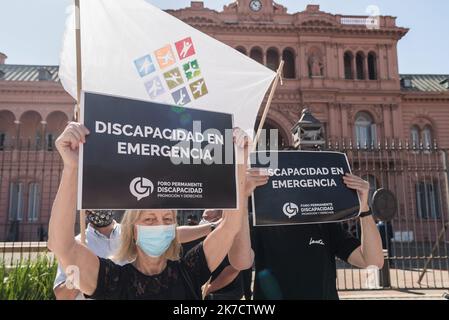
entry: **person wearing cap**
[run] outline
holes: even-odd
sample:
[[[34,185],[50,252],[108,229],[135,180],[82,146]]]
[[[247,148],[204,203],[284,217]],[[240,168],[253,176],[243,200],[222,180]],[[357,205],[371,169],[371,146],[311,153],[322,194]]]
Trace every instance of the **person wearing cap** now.
[[[114,220],[113,211],[86,211],[86,219],[88,223],[85,234],[86,234],[86,246],[96,255],[103,258],[109,258],[118,249],[120,242],[120,225]],[[66,285],[67,276],[59,264],[58,265],[58,269],[53,288],[56,299],[61,300],[84,300],[84,297],[79,290],[71,289],[70,285]],[[80,234],[75,239],[80,243]]]

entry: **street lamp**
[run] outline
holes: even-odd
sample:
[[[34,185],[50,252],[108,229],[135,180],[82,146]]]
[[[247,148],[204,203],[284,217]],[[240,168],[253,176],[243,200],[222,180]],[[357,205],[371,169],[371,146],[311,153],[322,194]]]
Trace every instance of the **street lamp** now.
[[[309,109],[305,108],[302,112],[302,116],[296,125],[291,129],[294,139],[294,145],[295,149],[304,150],[311,150],[315,151],[320,150],[324,147],[325,143],[324,132],[323,124],[319,120],[314,117]]]

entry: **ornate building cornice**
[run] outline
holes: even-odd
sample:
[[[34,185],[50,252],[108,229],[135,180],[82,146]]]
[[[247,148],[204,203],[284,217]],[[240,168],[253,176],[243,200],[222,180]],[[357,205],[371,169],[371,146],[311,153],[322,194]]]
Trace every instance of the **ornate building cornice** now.
[[[166,12],[176,17],[194,27],[201,30],[209,32],[232,33],[238,32],[263,33],[279,33],[283,32],[307,34],[314,34],[318,33],[322,34],[343,35],[359,35],[377,37],[381,36],[399,39],[403,37],[409,30],[409,29],[396,26],[396,18],[389,16],[378,16],[379,28],[370,28],[362,22],[369,20],[369,16],[350,16],[336,15],[320,11],[319,6],[313,5],[308,5],[305,11],[289,14],[286,8],[273,2],[273,8],[262,13],[257,13],[239,10],[237,2],[232,3],[224,7],[223,11],[220,12],[206,8],[201,4],[192,2],[192,6],[187,8],[175,10],[167,10]]]
[[[403,93],[401,98],[403,102],[437,102],[448,103],[449,101],[449,92],[419,92],[415,93]]]

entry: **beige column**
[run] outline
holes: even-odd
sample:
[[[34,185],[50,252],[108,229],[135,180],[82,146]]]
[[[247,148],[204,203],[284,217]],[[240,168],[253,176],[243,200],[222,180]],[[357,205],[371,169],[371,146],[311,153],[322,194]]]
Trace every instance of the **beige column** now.
[[[383,121],[384,133],[386,138],[391,138],[393,133],[392,130],[393,130],[393,126],[390,108],[390,105],[386,105],[384,104],[382,105]]]
[[[48,146],[47,145],[46,133],[47,123],[44,119],[42,122],[41,120],[41,127],[42,145],[42,149],[45,150],[46,150]]]
[[[305,47],[302,45],[301,44],[300,51],[300,56],[299,58],[300,68],[299,70],[301,78],[308,78],[308,73],[307,60]]]
[[[20,146],[20,126],[21,122],[19,120],[15,120],[14,122],[16,126],[16,147],[19,148]]]
[[[402,131],[403,127],[402,118],[402,112],[400,104],[392,104],[390,105],[392,121],[393,129],[393,137],[396,138],[402,138]]]
[[[368,70],[368,57],[366,54],[364,57],[363,63],[364,75],[364,79],[367,80],[369,79]]]
[[[341,120],[342,134],[342,138],[352,138],[352,135],[351,137],[350,133],[351,128],[349,128],[348,114],[347,111],[348,105],[342,104],[341,107]]]
[[[342,46],[341,45],[337,45],[337,49],[338,63],[337,62],[338,68],[338,75],[339,79],[345,79],[345,75],[344,60],[344,51]]]
[[[336,112],[336,104],[332,102],[328,104],[328,113],[329,133],[329,138],[333,141],[338,135],[338,120],[339,118],[337,113]]]
[[[352,59],[352,65],[353,79],[356,80],[357,78],[357,71],[356,58],[357,54],[355,53],[354,52]]]

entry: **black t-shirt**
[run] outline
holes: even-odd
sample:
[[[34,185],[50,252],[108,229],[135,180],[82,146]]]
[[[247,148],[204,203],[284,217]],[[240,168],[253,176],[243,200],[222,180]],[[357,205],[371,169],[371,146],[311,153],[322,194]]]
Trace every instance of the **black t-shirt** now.
[[[223,288],[213,293],[216,294],[226,294],[230,292],[241,292],[242,294],[243,290],[242,281],[240,273],[230,284]],[[226,267],[230,265],[229,259],[227,255],[219,266],[211,274],[211,282],[215,280],[223,271]],[[199,243],[207,239],[204,236],[203,238],[186,243],[182,244],[183,252],[188,252]]]
[[[146,275],[137,270],[132,264],[121,266],[115,264],[110,260],[100,258],[100,265],[96,290],[90,298],[97,300],[193,300],[201,296],[201,287],[211,276],[204,253],[202,242],[186,254],[180,261],[167,261],[167,265],[163,272],[157,275],[151,276]],[[186,280],[186,276],[190,276],[190,280]],[[180,271],[183,267],[185,272]],[[195,295],[191,290],[195,290]]]
[[[240,272],[237,277],[229,284],[225,287],[214,292],[212,293],[215,294],[224,294],[233,293],[238,296],[241,297],[243,294],[243,284]],[[222,262],[212,274],[211,278],[211,282],[213,282],[224,270],[227,266],[231,266],[227,255],[224,260]]]
[[[336,268],[335,257],[347,261],[352,252],[360,246],[360,241],[343,230],[341,224],[322,224],[320,225],[303,225],[268,227],[254,227],[252,232],[255,255],[256,273],[254,294],[255,300],[273,299],[302,300],[334,300],[339,298],[336,287]]]

